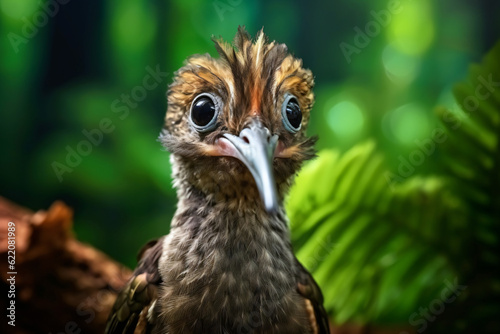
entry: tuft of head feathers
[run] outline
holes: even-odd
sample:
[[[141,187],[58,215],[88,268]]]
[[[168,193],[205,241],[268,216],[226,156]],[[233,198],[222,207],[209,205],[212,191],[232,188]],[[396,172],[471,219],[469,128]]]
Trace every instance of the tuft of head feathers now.
[[[219,38],[212,38],[220,58],[216,60],[207,54],[191,56],[186,62],[185,66],[177,71],[174,81],[169,87],[168,98],[168,108],[165,121],[165,127],[168,132],[174,132],[184,126],[180,124],[187,116],[190,105],[195,97],[202,92],[213,92],[220,96],[224,103],[224,119],[222,123],[226,123],[228,128],[232,132],[238,133],[244,127],[249,116],[259,116],[270,123],[270,130],[277,128],[280,122],[279,104],[283,101],[283,96],[286,92],[294,94],[299,100],[303,114],[303,129],[307,127],[310,111],[314,102],[314,95],[312,91],[314,84],[313,76],[310,70],[302,68],[302,61],[289,54],[286,45],[268,41],[267,37],[261,29],[253,41],[244,27],[239,27],[232,45]]]

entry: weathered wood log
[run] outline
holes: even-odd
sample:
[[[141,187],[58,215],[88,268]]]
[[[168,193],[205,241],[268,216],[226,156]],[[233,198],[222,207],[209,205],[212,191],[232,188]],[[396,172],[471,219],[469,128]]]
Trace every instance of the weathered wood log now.
[[[0,273],[3,295],[0,299],[1,309],[5,311],[14,300],[15,317],[3,317],[0,327],[2,333],[102,333],[105,327],[106,319],[118,292],[131,274],[129,270],[90,246],[75,240],[72,231],[72,210],[61,202],[56,202],[46,211],[32,212],[0,197]],[[15,223],[15,266],[9,269],[8,256],[8,228],[9,222]],[[15,297],[9,298],[8,291],[14,292]],[[8,325],[13,320],[14,326]],[[13,271],[17,274],[7,274]]]

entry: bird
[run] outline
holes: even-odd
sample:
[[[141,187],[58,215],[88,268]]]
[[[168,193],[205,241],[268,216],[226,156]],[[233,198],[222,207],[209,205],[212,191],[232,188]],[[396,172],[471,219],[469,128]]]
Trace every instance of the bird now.
[[[240,26],[231,44],[220,37],[212,39],[219,57],[202,54],[190,56],[175,74],[167,93],[167,110],[159,141],[170,153],[173,183],[179,201],[167,235],[149,242],[139,253],[137,266],[128,282],[118,296],[108,318],[105,333],[222,333],[300,333],[321,334],[330,333],[330,326],[319,286],[294,255],[284,204],[287,193],[303,163],[315,156],[316,136],[307,136],[306,131],[314,101],[314,77],[310,70],[302,66],[302,60],[290,54],[285,44],[270,41],[262,28],[253,39],[244,27]]]

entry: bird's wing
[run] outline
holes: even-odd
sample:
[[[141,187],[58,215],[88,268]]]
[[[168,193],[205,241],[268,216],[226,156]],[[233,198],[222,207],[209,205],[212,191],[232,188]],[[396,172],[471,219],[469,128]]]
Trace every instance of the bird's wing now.
[[[158,270],[158,262],[162,253],[164,236],[161,238],[148,242],[141,250],[138,256],[139,260],[138,265],[129,281],[119,294],[109,316],[105,332],[107,334],[131,334],[148,333],[152,330],[149,320],[153,314],[153,308],[156,300],[158,286],[161,282],[161,277]]]
[[[314,334],[330,334],[330,329],[328,317],[323,305],[323,296],[319,287],[311,275],[302,265],[297,259],[298,268],[299,268],[297,288],[298,293],[305,298],[306,308]]]

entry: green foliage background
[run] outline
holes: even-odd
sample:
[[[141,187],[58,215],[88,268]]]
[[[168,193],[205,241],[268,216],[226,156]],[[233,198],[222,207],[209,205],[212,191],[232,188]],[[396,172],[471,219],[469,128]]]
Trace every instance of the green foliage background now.
[[[342,154],[334,150],[322,150],[317,160],[306,166],[297,179],[288,201],[288,212],[291,218],[292,236],[298,257],[312,272],[320,285],[324,287],[325,305],[334,319],[341,323],[346,321],[388,323],[406,320],[420,332],[428,327],[420,307],[431,309],[430,317],[439,316],[446,310],[448,315],[430,326],[434,332],[494,333],[499,329],[496,317],[500,312],[500,278],[496,272],[500,264],[500,140],[500,81],[496,82],[497,88],[485,85],[485,78],[500,78],[500,41],[480,65],[470,67],[469,80],[454,87],[457,101],[463,101],[462,108],[453,112],[442,107],[437,108],[436,113],[442,122],[436,127],[442,135],[434,138],[438,143],[428,139],[418,155],[413,152],[409,157],[424,157],[424,153],[440,155],[441,162],[432,176],[412,176],[400,183],[395,183],[396,176],[387,170],[383,156],[372,141],[358,145]],[[456,304],[448,305],[449,285],[459,284]],[[317,179],[329,186],[319,188],[312,186]],[[478,104],[467,104],[474,97]]]
[[[75,209],[75,229],[78,237],[132,267],[137,250],[149,239],[167,233],[176,200],[171,184],[168,155],[156,141],[166,108],[165,92],[173,74],[190,54],[208,52],[215,56],[211,34],[231,40],[238,25],[245,25],[252,35],[263,26],[270,38],[284,43],[316,76],[316,98],[309,133],[319,135],[319,158],[304,168],[288,201],[293,240],[298,255],[322,286],[328,311],[336,322],[406,324],[413,330],[423,329],[419,308],[430,308],[450,281],[468,286],[455,303],[445,303],[445,310],[425,324],[435,331],[500,332],[496,314],[500,314],[498,269],[500,206],[499,92],[481,89],[480,94],[492,93],[486,98],[479,98],[477,90],[491,74],[495,83],[500,81],[500,50],[498,45],[481,64],[470,67],[467,82],[468,63],[478,63],[499,37],[499,3],[488,1],[399,1],[398,12],[376,20],[395,3],[390,1],[355,1],[319,2],[244,0],[200,1],[93,0],[60,4],[57,13],[26,36],[26,25],[34,22],[49,1],[21,0],[0,0],[0,139],[1,155],[0,194],[33,209],[47,208],[55,199],[62,199]],[[94,130],[107,117],[114,128],[60,181],[53,170],[53,162],[65,163],[68,146],[74,150],[85,137],[82,131]],[[113,111],[113,103],[143,84],[149,66],[170,74],[123,118]],[[373,29],[365,39],[359,37],[359,30]],[[345,57],[346,44],[354,51]],[[13,44],[13,34],[23,39]]]

